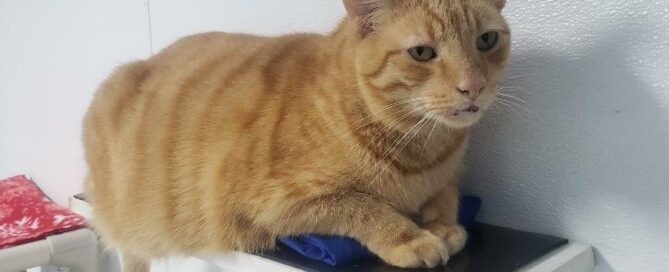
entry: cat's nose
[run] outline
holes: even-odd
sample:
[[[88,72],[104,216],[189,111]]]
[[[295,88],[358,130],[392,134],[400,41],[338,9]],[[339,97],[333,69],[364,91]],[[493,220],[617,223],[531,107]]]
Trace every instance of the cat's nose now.
[[[473,100],[477,99],[479,97],[485,86],[485,79],[478,77],[470,77],[461,81],[456,88],[458,92],[469,97]]]

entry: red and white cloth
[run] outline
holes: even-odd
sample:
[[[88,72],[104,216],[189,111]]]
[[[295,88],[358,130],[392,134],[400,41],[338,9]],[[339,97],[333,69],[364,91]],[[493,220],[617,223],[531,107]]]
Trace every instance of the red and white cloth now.
[[[42,239],[48,236],[81,228],[86,226],[86,222],[83,217],[53,202],[45,196],[39,188],[30,180],[24,176],[17,176],[4,180],[0,180],[0,249],[14,246]]]

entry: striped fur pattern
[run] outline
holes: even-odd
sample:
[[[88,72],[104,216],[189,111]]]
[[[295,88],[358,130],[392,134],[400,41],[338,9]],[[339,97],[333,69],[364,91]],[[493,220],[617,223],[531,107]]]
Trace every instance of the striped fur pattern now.
[[[85,188],[94,210],[94,225],[108,246],[121,249],[126,257],[126,271],[147,271],[150,258],[234,250],[257,251],[272,249],[278,236],[312,233],[344,235],[356,238],[386,262],[401,267],[432,267],[444,262],[463,247],[467,235],[456,222],[458,189],[456,178],[467,143],[470,127],[494,101],[496,89],[509,56],[509,28],[500,14],[503,0],[344,0],[349,15],[330,35],[298,34],[270,38],[243,34],[207,33],[186,37],[149,59],[121,66],[101,85],[84,120],[84,142],[89,174]],[[480,96],[473,101],[452,87],[471,73],[485,77],[486,85]],[[501,32],[499,45],[488,53],[476,50],[476,37],[491,29]],[[431,45],[439,56],[430,62],[416,62],[406,50],[418,45]],[[458,110],[474,102],[482,112],[457,115]]]

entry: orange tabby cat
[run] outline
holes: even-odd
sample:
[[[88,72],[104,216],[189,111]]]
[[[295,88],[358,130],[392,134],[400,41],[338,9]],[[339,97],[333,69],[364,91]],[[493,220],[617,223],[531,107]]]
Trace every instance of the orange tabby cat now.
[[[239,34],[209,33],[186,37],[150,59],[122,66],[101,86],[85,119],[84,139],[90,174],[85,188],[94,209],[94,225],[108,245],[123,250],[126,271],[147,271],[147,261],[154,257],[235,250],[252,251],[271,249],[277,237],[310,233],[343,235],[355,238],[388,263],[402,267],[432,267],[445,262],[465,245],[466,233],[456,222],[458,193],[456,177],[467,143],[469,128],[496,99],[496,91],[509,54],[511,32],[500,13],[505,0],[343,0],[349,15],[330,35],[302,34],[273,38]]]

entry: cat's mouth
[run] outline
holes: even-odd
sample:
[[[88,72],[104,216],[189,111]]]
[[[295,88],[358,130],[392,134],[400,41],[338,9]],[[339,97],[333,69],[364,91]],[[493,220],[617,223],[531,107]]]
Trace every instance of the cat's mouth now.
[[[478,113],[481,109],[480,107],[472,104],[473,105],[468,106],[468,107],[456,110],[453,112],[453,116],[458,116],[466,114],[474,114]]]
[[[449,126],[459,128],[471,126],[473,124],[483,115],[484,109],[480,106],[474,104],[470,102],[461,107],[449,106],[451,107],[446,106],[440,110],[435,110],[435,114],[431,115],[431,117],[436,119]]]

